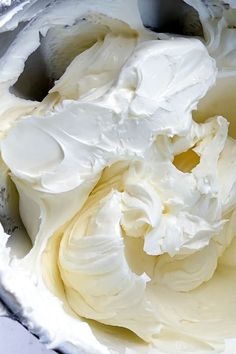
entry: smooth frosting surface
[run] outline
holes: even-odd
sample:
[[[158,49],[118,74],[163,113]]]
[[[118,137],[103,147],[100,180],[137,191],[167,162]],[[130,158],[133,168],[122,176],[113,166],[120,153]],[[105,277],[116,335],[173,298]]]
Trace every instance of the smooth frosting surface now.
[[[0,248],[0,277],[4,301],[19,313],[24,324],[50,346],[66,353],[149,353],[153,354],[174,353],[230,353],[236,334],[235,276],[236,176],[236,142],[228,133],[229,122],[219,112],[200,123],[193,120],[192,112],[218,79],[217,67],[221,76],[225,76],[225,62],[227,55],[219,48],[215,50],[208,44],[208,50],[200,40],[191,38],[171,38],[158,40],[157,35],[143,28],[135,1],[123,2],[99,1],[69,1],[74,7],[74,14],[60,1],[56,7],[51,6],[21,33],[1,60],[3,68],[0,74],[0,88],[4,94],[1,98],[0,127],[2,133],[1,150],[4,171],[1,186],[6,187],[8,176],[12,179],[19,195],[19,214],[32,243],[32,248],[24,258],[11,257],[8,237],[1,229]],[[29,54],[39,45],[38,33],[45,35],[42,47],[51,77],[57,80],[41,103],[16,98],[8,89],[17,79]],[[10,58],[13,51],[21,53],[15,64]],[[27,42],[21,49],[21,43],[31,37],[32,46]],[[207,26],[207,21],[203,20],[204,10],[199,8],[202,21]],[[76,50],[65,46],[65,41],[73,46]],[[223,41],[224,34],[220,33],[216,35]],[[225,10],[228,21],[231,14]]]

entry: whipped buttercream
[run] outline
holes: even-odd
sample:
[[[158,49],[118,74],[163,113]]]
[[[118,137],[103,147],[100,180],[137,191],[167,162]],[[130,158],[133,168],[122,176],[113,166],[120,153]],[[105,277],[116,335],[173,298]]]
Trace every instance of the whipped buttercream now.
[[[192,353],[229,353],[236,337],[235,276],[235,201],[236,165],[234,161],[236,142],[228,133],[228,121],[219,113],[200,124],[192,119],[192,112],[217,79],[217,65],[221,76],[226,72],[217,50],[207,49],[199,39],[173,38],[158,40],[157,35],[143,28],[135,1],[81,1],[70,1],[73,10],[62,2],[45,10],[19,34],[0,61],[2,69],[0,73],[1,104],[0,121],[3,176],[1,186],[5,189],[10,177],[19,194],[19,214],[32,243],[32,249],[23,257],[10,252],[9,243],[14,236],[8,237],[1,228],[0,247],[0,290],[5,303],[18,314],[25,325],[51,347],[66,353]],[[22,72],[25,60],[39,46],[39,32],[44,36],[42,47],[51,77],[58,80],[42,102],[34,102],[15,97],[9,90]],[[13,205],[5,202],[9,214],[14,214],[17,197],[14,191]],[[75,46],[78,41],[76,50],[69,49],[60,36]],[[198,8],[203,24],[203,12]]]

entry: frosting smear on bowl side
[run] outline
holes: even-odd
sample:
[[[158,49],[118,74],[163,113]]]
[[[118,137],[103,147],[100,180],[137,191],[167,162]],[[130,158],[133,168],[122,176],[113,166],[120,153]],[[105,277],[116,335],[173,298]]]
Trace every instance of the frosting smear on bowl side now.
[[[21,31],[0,60],[0,83],[1,181],[3,209],[12,222],[20,217],[28,244],[21,256],[9,244],[19,237],[19,232],[8,236],[1,228],[0,247],[0,292],[3,300],[28,328],[50,347],[65,353],[157,353],[230,353],[236,339],[235,267],[236,187],[236,144],[231,121],[233,113],[229,117],[220,100],[213,114],[208,114],[216,97],[215,90],[234,81],[233,47],[230,51],[230,67],[227,55],[221,56],[220,49],[212,49],[227,32],[234,9],[220,7],[224,29],[215,36],[210,31],[215,25],[213,19],[215,12],[208,17],[210,7],[199,2],[199,12],[206,40],[159,35],[143,28],[136,1],[72,1],[60,2],[44,9]],[[39,46],[46,62],[48,75],[53,85],[44,99],[40,102],[18,97],[11,89],[23,71],[26,60]]]

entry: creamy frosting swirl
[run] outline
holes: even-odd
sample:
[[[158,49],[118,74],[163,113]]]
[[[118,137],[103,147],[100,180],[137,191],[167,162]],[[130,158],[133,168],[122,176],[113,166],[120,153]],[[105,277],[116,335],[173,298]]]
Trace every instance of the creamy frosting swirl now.
[[[200,124],[192,120],[192,112],[214,83],[217,75],[215,60],[210,57],[205,46],[197,39],[175,38],[157,40],[156,35],[144,29],[139,19],[135,22],[121,11],[127,6],[120,0],[113,15],[114,5],[107,0],[102,3],[90,1],[77,10],[75,24],[70,10],[58,20],[58,14],[67,7],[51,8],[26,30],[10,48],[3,63],[24,38],[40,32],[46,35],[43,47],[51,74],[60,76],[42,102],[26,102],[9,93],[9,87],[17,79],[25,59],[33,48],[25,47],[12,75],[3,70],[0,74],[3,95],[2,132],[1,150],[5,180],[9,173],[19,193],[19,213],[33,245],[31,250],[24,258],[11,261],[6,236],[2,232],[1,245],[0,277],[5,301],[20,313],[25,324],[48,343],[66,353],[78,353],[82,350],[89,353],[191,353],[226,352],[236,338],[234,297],[235,291],[235,201],[236,165],[234,161],[236,141],[228,135],[228,121],[219,114]],[[60,41],[60,34],[72,42],[79,41],[77,52],[56,60],[54,55],[62,54],[65,48]],[[129,329],[144,341],[137,344],[137,338],[111,331],[110,327],[100,327],[97,323]],[[11,97],[15,111],[12,117],[4,122],[9,108],[6,97]],[[48,15],[55,27],[45,30]],[[66,32],[57,23],[71,26]],[[23,108],[23,113],[15,106],[18,101]],[[25,285],[25,290],[18,290],[20,282]],[[47,300],[50,308],[41,310]],[[128,3],[137,12],[134,1]],[[11,291],[13,298],[6,296]]]

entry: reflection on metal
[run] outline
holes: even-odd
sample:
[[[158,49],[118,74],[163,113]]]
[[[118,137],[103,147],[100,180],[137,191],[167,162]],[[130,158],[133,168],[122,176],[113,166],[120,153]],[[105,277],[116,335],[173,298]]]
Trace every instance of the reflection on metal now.
[[[8,176],[8,172],[1,166],[0,171],[0,222],[5,232],[10,236],[7,243],[11,250],[11,254],[17,258],[21,258],[25,256],[30,250],[32,248],[32,244],[29,237],[27,232],[22,222],[19,212],[19,198],[18,193],[14,184]]]
[[[0,318],[0,338],[3,340],[0,340],[0,353],[9,354],[52,354],[56,352],[49,350],[41,343],[29,332],[22,326],[19,323],[8,318]]]
[[[39,46],[37,50],[30,55],[26,61],[24,69],[22,73],[19,77],[17,81],[9,90],[18,97],[19,97],[35,101],[42,101],[48,93],[48,91],[52,88],[54,84],[54,80],[50,79],[47,69],[46,60],[41,50],[41,46]]]
[[[9,11],[9,9],[11,9],[23,2],[22,0],[0,0],[0,14],[2,15]]]
[[[0,57],[3,55],[14,40],[19,32],[24,28],[27,23],[28,22],[22,22],[13,30],[0,33]]]
[[[201,23],[197,11],[187,4],[182,0],[138,0],[142,19],[145,26],[152,29],[156,32],[168,33],[189,36],[196,36],[203,37],[203,31]]]

